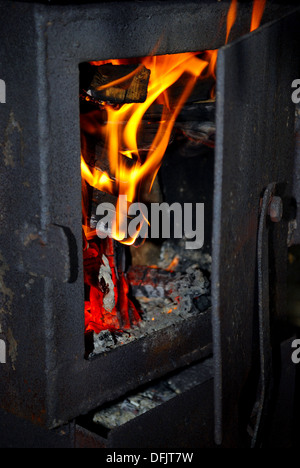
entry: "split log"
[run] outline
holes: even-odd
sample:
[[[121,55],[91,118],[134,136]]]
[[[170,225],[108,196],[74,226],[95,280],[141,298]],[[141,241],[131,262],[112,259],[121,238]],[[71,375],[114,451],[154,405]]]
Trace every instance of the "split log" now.
[[[87,94],[98,101],[108,102],[117,104],[132,103],[140,103],[145,102],[147,95],[147,91],[150,75],[150,71],[144,65],[118,65],[107,64],[96,67],[96,71],[88,90],[87,89]]]

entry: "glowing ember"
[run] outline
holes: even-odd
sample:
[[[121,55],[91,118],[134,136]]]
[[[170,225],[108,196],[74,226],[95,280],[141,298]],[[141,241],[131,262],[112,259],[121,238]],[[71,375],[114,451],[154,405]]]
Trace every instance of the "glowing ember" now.
[[[166,271],[173,272],[176,268],[179,262],[179,257],[177,254],[177,257],[176,255],[170,264],[166,269]]]
[[[125,330],[130,328],[138,323],[140,316],[136,308],[128,296],[128,285],[125,276],[122,272],[117,272],[114,259],[114,252],[113,241],[109,238],[101,242],[101,248],[95,243],[91,243],[88,249],[84,251],[84,284],[89,287],[89,300],[85,301],[85,331],[93,330],[97,333],[103,330],[108,330],[114,332]]]

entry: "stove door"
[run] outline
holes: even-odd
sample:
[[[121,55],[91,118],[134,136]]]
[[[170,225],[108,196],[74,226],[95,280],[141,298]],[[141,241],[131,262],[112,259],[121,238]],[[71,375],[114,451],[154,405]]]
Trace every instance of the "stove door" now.
[[[269,323],[284,320],[284,292],[286,276],[288,219],[286,209],[282,222],[272,223],[263,219],[260,246],[258,240],[259,221],[263,194],[270,183],[274,183],[274,194],[281,197],[285,208],[289,204],[292,185],[295,109],[291,96],[292,92],[291,83],[299,76],[299,62],[296,50],[299,43],[299,10],[280,20],[265,26],[220,50],[218,58],[217,81],[217,130],[213,234],[213,332],[215,365],[215,437],[218,444],[223,441],[224,446],[236,446],[238,430],[245,416],[246,426],[256,399],[256,390],[266,378],[264,373],[271,361]],[[248,404],[249,413],[241,416],[239,408],[243,405],[244,411]],[[253,373],[257,368],[260,375],[253,379]],[[250,391],[250,385],[254,385],[254,395]],[[261,255],[258,263],[258,247]]]

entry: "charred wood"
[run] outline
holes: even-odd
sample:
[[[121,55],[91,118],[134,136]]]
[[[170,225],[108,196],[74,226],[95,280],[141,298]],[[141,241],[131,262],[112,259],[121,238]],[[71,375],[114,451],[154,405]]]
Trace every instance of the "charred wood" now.
[[[86,93],[98,101],[100,101],[120,104],[129,103],[141,103],[145,101],[147,97],[147,91],[150,75],[150,71],[144,65],[118,65],[106,64],[97,67],[90,85]]]

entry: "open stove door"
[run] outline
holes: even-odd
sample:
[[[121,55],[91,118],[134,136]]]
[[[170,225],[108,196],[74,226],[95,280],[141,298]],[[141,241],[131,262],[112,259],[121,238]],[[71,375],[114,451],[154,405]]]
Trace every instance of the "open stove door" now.
[[[292,185],[294,142],[295,107],[291,99],[292,81],[299,77],[299,29],[300,11],[296,10],[278,21],[265,25],[258,30],[221,49],[218,56],[217,81],[217,131],[214,209],[212,290],[213,300],[213,329],[215,372],[215,443],[230,447],[239,445],[238,436],[245,433],[252,413],[254,420],[252,431],[252,445],[260,444],[263,422],[270,386],[272,361],[271,340],[274,324],[281,324],[284,319],[284,302],[287,256],[288,210]],[[281,222],[273,223],[268,219],[267,210],[273,195],[280,196],[284,206],[284,215]],[[256,403],[257,413],[253,412]]]

